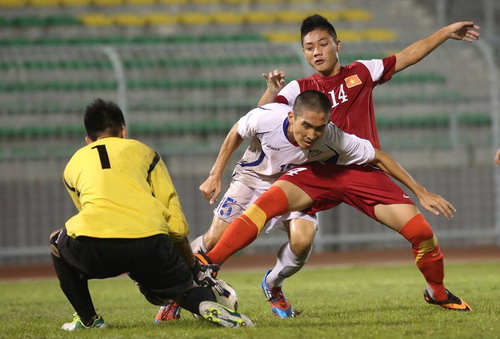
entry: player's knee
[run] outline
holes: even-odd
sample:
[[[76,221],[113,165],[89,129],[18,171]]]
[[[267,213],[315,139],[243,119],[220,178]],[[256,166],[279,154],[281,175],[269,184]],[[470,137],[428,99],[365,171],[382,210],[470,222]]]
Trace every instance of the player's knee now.
[[[146,299],[149,302],[154,305],[159,306],[167,305],[171,299],[171,297],[158,292],[159,291],[154,291],[143,286],[137,283],[136,283],[140,291]]]
[[[403,228],[400,233],[409,241],[411,242],[413,246],[418,246],[422,242],[433,238],[434,236],[433,230],[428,222],[422,214],[418,214],[418,215],[411,219]]]
[[[434,235],[433,231],[431,227],[427,221],[426,221],[424,222],[423,222],[417,234],[417,238],[419,239],[423,239],[425,240],[430,239],[434,237]]]
[[[312,242],[307,239],[292,239],[294,240],[290,240],[290,247],[293,252],[296,256],[300,258],[305,257],[306,259],[312,247]]]

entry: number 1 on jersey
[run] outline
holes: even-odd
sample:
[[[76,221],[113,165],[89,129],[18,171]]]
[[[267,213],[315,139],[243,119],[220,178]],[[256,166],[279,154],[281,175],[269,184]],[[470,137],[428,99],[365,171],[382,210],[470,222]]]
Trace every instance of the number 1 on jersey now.
[[[104,169],[109,169],[111,168],[108,154],[106,149],[106,145],[98,145],[91,148],[93,149],[97,149],[99,156],[101,164],[101,168]]]

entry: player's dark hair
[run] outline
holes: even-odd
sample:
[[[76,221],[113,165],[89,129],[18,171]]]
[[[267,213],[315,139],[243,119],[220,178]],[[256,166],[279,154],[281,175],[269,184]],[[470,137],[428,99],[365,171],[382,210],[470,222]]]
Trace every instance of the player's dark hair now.
[[[303,20],[301,27],[301,44],[303,44],[304,37],[310,32],[318,29],[327,31],[329,35],[333,37],[334,41],[337,42],[337,35],[335,30],[332,24],[324,17],[318,14],[313,14]]]
[[[97,140],[99,136],[103,135],[112,136],[119,136],[125,124],[125,120],[122,111],[115,103],[98,98],[96,100],[86,107],[84,118],[84,123],[88,137],[93,141]]]
[[[301,116],[304,110],[308,110],[316,112],[321,112],[330,117],[331,111],[331,105],[330,101],[326,95],[318,91],[314,90],[308,90],[301,93],[296,97],[293,107],[294,117]]]

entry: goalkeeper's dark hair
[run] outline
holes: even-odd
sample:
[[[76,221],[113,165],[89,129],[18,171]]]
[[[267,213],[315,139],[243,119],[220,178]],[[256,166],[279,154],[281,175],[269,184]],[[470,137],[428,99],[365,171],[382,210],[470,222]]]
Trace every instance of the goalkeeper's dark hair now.
[[[301,93],[297,96],[293,106],[294,117],[301,116],[304,110],[312,111],[320,113],[324,113],[325,115],[330,116],[331,112],[331,103],[328,97],[324,94],[318,91],[314,90],[309,90]]]
[[[125,120],[122,111],[115,103],[99,98],[86,107],[84,118],[84,123],[87,135],[93,141],[97,140],[101,135],[112,136],[119,136],[125,124]]]
[[[318,14],[313,14],[303,20],[301,27],[301,44],[303,44],[304,37],[309,33],[313,31],[318,29],[327,31],[329,35],[333,37],[334,41],[337,42],[337,35],[335,30],[332,24],[324,17]]]

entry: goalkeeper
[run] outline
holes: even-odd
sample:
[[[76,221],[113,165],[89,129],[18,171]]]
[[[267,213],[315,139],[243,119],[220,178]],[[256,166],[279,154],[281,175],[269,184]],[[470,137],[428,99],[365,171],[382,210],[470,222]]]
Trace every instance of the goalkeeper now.
[[[119,107],[113,103],[98,99],[87,107],[84,119],[87,145],[76,152],[68,163],[64,171],[64,183],[79,212],[66,222],[65,228],[53,233],[50,238],[53,262],[62,290],[76,311],[73,322],[63,324],[62,329],[69,331],[80,329],[108,327],[102,317],[96,313],[88,287],[88,280],[110,278],[126,273],[135,281],[139,289],[149,302],[156,305],[164,305],[172,298],[184,308],[212,322],[225,327],[253,326],[249,319],[215,302],[216,298],[211,289],[199,286],[194,283],[210,282],[210,272],[204,272],[194,257],[186,237],[189,230],[176,191],[163,161],[156,152],[139,141],[127,139],[124,117]]]

